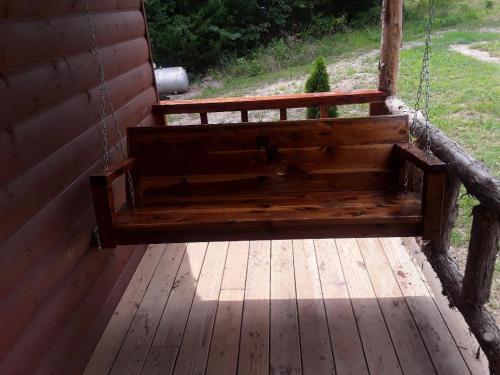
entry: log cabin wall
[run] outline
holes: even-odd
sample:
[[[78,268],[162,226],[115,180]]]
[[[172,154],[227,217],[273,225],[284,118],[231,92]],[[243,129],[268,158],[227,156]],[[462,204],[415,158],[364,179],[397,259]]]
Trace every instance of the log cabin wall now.
[[[57,374],[79,373],[83,368],[144,252],[144,246],[121,247],[113,251],[106,250],[98,251],[92,246],[91,232],[95,222],[88,176],[102,167],[102,150],[100,128],[100,99],[97,68],[89,51],[91,36],[82,0],[0,0],[0,323],[0,374],[52,373]],[[119,124],[122,128],[152,123],[151,105],[157,101],[142,0],[89,0],[105,72]],[[111,144],[116,144],[117,136],[110,130]]]

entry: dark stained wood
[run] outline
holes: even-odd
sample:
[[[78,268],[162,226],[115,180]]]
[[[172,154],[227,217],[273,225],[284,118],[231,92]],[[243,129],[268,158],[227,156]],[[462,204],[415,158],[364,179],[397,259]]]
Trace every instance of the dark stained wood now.
[[[369,223],[379,223],[394,222],[400,220],[404,222],[421,222],[420,203],[413,194],[406,194],[370,192],[333,192],[308,194],[300,200],[291,199],[294,195],[287,197],[286,193],[278,197],[270,196],[249,199],[244,195],[240,195],[240,202],[235,196],[227,202],[225,200],[205,201],[175,206],[170,205],[150,205],[137,208],[132,210],[126,209],[116,214],[115,225],[121,228],[127,228],[131,230],[147,226],[160,226],[195,227],[200,224],[209,223],[235,225],[239,223],[262,221],[274,222],[292,220],[312,221],[325,218],[334,224]]]
[[[449,249],[452,231],[454,227],[456,219],[458,215],[458,208],[459,210],[458,201],[460,192],[461,184],[453,170],[449,169],[446,177],[444,195],[443,209],[441,229],[441,234],[437,239],[429,241],[422,246],[426,248],[425,252],[429,254],[447,254]]]
[[[495,269],[495,264],[499,250],[500,232],[500,218],[498,214],[494,214],[489,211],[487,207],[480,205],[473,208],[473,220],[467,260],[463,283],[463,298],[468,302],[474,305],[482,305],[487,303],[490,299],[493,277]]]
[[[303,193],[306,188],[308,192],[340,191],[381,190],[388,189],[389,172],[384,170],[378,171],[356,171],[341,173],[321,173],[301,175],[275,176],[233,176],[225,178],[219,178],[215,176],[208,180],[206,176],[191,176],[155,177],[151,178],[142,176],[140,187],[142,203],[152,202],[158,203],[169,201],[169,197],[179,200],[184,198],[193,199],[200,195],[206,195],[208,191],[214,198],[218,195],[232,195],[236,193],[248,194],[253,193],[263,194],[284,192],[289,193]]]
[[[166,128],[143,127],[127,129],[129,138],[129,146],[131,155],[138,154],[152,154],[163,155],[181,150],[187,153],[206,151],[256,150],[256,137],[262,136],[267,139],[260,138],[262,143],[270,139],[281,147],[306,147],[384,144],[391,144],[409,141],[408,125],[406,117],[389,116],[387,117],[372,117],[328,119],[238,124],[214,124],[209,127],[199,125],[187,126],[170,126]]]
[[[49,0],[45,0],[34,2],[30,0],[5,0],[4,2],[5,6],[0,10],[0,14],[7,18],[10,18],[18,16],[33,16],[38,15],[42,17],[47,14],[69,14],[73,12],[84,12],[85,9],[83,3],[79,2],[75,3],[67,2],[56,2]],[[114,10],[139,9],[140,7],[141,0],[101,0],[99,1],[89,1],[89,9],[93,12],[107,11]]]
[[[104,170],[99,173],[95,174],[91,177],[91,183],[94,185],[102,185],[106,186],[125,174],[125,172],[129,171],[137,166],[137,159],[132,157],[125,160],[118,161],[110,166],[108,171],[104,171]]]
[[[80,175],[86,172],[88,168],[102,158],[103,151],[100,142],[100,129],[96,126],[48,157],[31,169],[9,183],[0,193],[0,208],[10,212],[10,216],[0,216],[0,239],[5,238],[20,225],[24,224],[28,220],[59,194]],[[132,101],[129,107],[131,115],[122,125],[127,126],[132,126],[142,120],[144,107],[138,110]],[[109,145],[112,146],[118,141],[115,131],[110,131]],[[86,186],[88,190],[88,181],[85,181]],[[118,155],[116,160],[123,156]],[[153,100],[152,95],[149,100]]]
[[[187,177],[192,175],[219,176],[215,179],[233,178],[237,176],[250,176],[254,177],[316,174],[320,173],[325,174],[337,172],[379,171],[388,170],[392,148],[392,144],[384,144],[332,147],[327,146],[295,148],[275,145],[271,139],[269,144],[253,150],[210,152],[187,152],[183,150],[169,152],[165,151],[164,155],[152,154],[144,154],[139,156],[142,175],[150,177],[157,176],[182,176]]]
[[[0,184],[3,192],[0,196],[0,300],[0,316],[6,325],[0,336],[0,373],[80,373],[127,282],[126,276],[133,273],[141,254],[141,246],[121,247],[116,254],[90,248],[92,228],[96,225],[89,178],[100,167],[102,154],[99,131],[99,95],[97,70],[89,53],[90,37],[87,17],[82,10],[83,2],[6,0],[0,7],[1,51],[0,107],[3,119],[0,125]],[[145,32],[145,21],[140,0],[91,0],[89,5],[94,18],[101,59],[118,120],[122,128],[151,122],[151,105],[157,101]],[[110,132],[110,147],[118,138]],[[123,201],[123,190],[117,200]]]
[[[200,112],[200,116],[201,124],[205,125],[208,124],[208,114],[205,112],[201,113]]]
[[[75,237],[79,236],[71,230],[74,223],[78,222],[83,212],[87,212],[92,203],[91,191],[88,180],[90,176],[84,174],[70,186],[64,194],[55,199],[11,237],[3,243],[0,249],[0,298],[4,298],[14,290],[16,285],[30,269],[34,269],[44,257],[57,249],[57,241],[71,232]],[[95,218],[91,225],[81,230],[87,232],[88,243],[90,243],[90,235],[89,228],[95,227]],[[89,173],[96,172],[101,165],[89,171]]]
[[[102,247],[107,248],[112,248],[116,247],[116,240],[114,240],[114,231],[113,218],[115,210],[113,194],[111,186],[107,185],[105,179],[105,183],[99,182],[92,182],[92,189],[95,211],[98,227],[100,242]],[[96,180],[96,176],[92,176],[92,181]]]
[[[370,116],[388,115],[389,113],[388,109],[386,108],[385,103],[370,103],[369,108],[369,112]]]
[[[424,234],[424,238],[435,238],[440,232],[440,218],[442,199],[441,171],[445,165],[436,159],[424,159],[420,153],[404,144],[408,136],[407,117],[380,116],[366,118],[235,124],[156,128],[128,129],[128,143],[131,156],[138,160],[140,177],[136,178],[137,203],[134,208],[127,207],[117,213],[112,219],[119,243],[138,243],[156,241],[164,242],[303,238],[337,236],[353,236],[357,225],[360,236]],[[398,168],[393,159],[408,159],[426,169],[427,193],[422,204],[412,193],[389,192],[391,169]],[[431,217],[427,223],[422,215]]]
[[[348,92],[334,92],[284,95],[280,96],[227,98],[185,100],[178,100],[162,101],[153,107],[154,113],[174,114],[189,113],[212,112],[219,112],[249,110],[277,109],[288,108],[302,108],[314,106],[326,106],[337,105],[358,104],[376,102],[384,102],[386,95],[383,91],[375,90],[355,90]]]
[[[97,139],[101,137],[99,128],[101,120],[99,113],[99,89],[96,88],[71,98],[57,106],[49,109],[40,114],[26,119],[6,129],[0,129],[0,159],[6,163],[0,171],[0,185],[2,186],[17,176],[49,157],[75,139],[86,134],[88,138],[93,136],[92,140],[87,139],[87,150],[102,153],[102,147]],[[151,103],[156,97],[155,91],[152,87],[153,77],[150,66],[146,64],[129,71],[109,82],[109,89],[120,91],[114,98],[115,114],[123,133],[126,126],[133,126],[140,122],[149,114]],[[112,128],[112,119],[109,115],[106,122],[110,128],[109,135],[112,138],[117,136]],[[94,128],[94,134],[89,134],[89,130]]]
[[[237,231],[227,226],[216,230],[210,228],[209,236],[205,231],[196,230],[180,231],[171,228],[167,231],[163,229],[153,229],[141,231],[130,231],[122,230],[118,231],[118,244],[143,244],[146,238],[149,243],[163,243],[167,240],[173,242],[184,242],[188,237],[190,241],[197,242],[206,241],[208,237],[213,241],[241,241],[250,239],[257,240],[300,239],[318,238],[317,239],[334,237],[341,238],[388,237],[404,236],[408,237],[417,236],[422,233],[422,225],[413,223],[408,224],[394,223],[389,224],[343,225],[319,225],[307,228],[307,232],[301,223],[292,223],[288,226],[266,227],[264,223],[254,228],[240,227]]]
[[[248,111],[244,110],[242,111],[241,112],[241,121],[244,123],[249,121],[248,116]]]
[[[88,20],[85,13],[64,17],[56,17],[51,20],[51,25],[47,28],[47,20],[28,20],[13,22],[7,22],[0,24],[0,33],[3,37],[0,46],[5,53],[5,58],[0,61],[0,70],[4,74],[8,74],[25,71],[27,67],[48,62],[88,50],[90,44]],[[145,37],[145,25],[143,15],[139,9],[120,12],[100,13],[93,15],[97,39],[101,48],[140,37]],[[20,44],[19,32],[24,36]],[[40,43],[41,39],[45,43]]]
[[[54,245],[54,249],[47,253],[45,257],[33,267],[27,270],[25,275],[14,274],[11,270],[6,276],[2,275],[2,281],[6,280],[7,284],[2,284],[2,303],[0,307],[0,317],[4,323],[0,343],[0,351],[2,355],[12,347],[19,336],[39,311],[41,302],[47,299],[72,271],[74,267],[84,256],[91,244],[88,228],[95,225],[95,220],[93,210],[89,209],[61,241]],[[47,277],[47,269],[51,270],[50,277]]]
[[[50,355],[55,356],[62,348],[56,345],[61,335],[66,333],[66,324],[70,324],[75,316],[83,313],[85,320],[81,315],[78,319],[83,328],[81,335],[72,338],[71,346],[80,344],[83,339],[87,340],[92,336],[85,332],[85,327],[89,327],[94,321],[93,316],[88,311],[81,311],[82,304],[88,308],[93,307],[92,313],[98,314],[95,307],[100,305],[113,291],[109,289],[114,287],[116,283],[110,283],[109,279],[116,280],[127,265],[127,260],[137,246],[122,247],[123,254],[115,255],[108,251],[99,252],[94,248],[88,249],[88,253],[76,266],[70,277],[63,281],[55,292],[40,308],[39,314],[15,345],[5,360],[0,363],[0,373],[34,373],[42,360]],[[29,348],[30,356],[21,361],[19,360]],[[64,362],[68,365],[67,361],[63,361],[59,358],[58,363]],[[93,290],[94,286],[101,289]],[[95,334],[94,338],[100,336]],[[91,299],[87,303],[87,298]]]
[[[441,227],[443,210],[444,192],[447,165],[434,156],[426,154],[423,150],[412,144],[395,144],[396,155],[401,158],[408,161],[424,171],[424,176],[422,196],[422,210],[425,217],[423,238],[427,240],[438,239],[441,234]]]
[[[156,126],[166,126],[167,124],[167,120],[166,115],[158,114],[153,114],[154,124]]]
[[[145,252],[146,245],[123,247],[116,253],[107,252],[101,256],[106,257],[107,261],[98,278],[88,293],[87,297],[68,323],[64,332],[57,336],[57,340],[50,352],[45,355],[38,366],[41,373],[51,373],[55,374],[66,373],[81,373],[97,344],[100,337],[96,334],[104,331],[114,310],[126,288]],[[71,361],[61,361],[61,358],[71,358]],[[114,284],[110,283],[109,279],[118,281]],[[99,305],[99,311],[95,307]]]
[[[325,106],[321,106],[323,107],[320,107],[320,118],[327,118],[331,117],[329,115],[329,107]]]
[[[425,240],[438,239],[441,234],[441,228],[443,208],[444,192],[444,188],[446,176],[444,173],[426,173],[424,177],[424,183],[422,201],[422,206],[423,214],[425,218],[424,223],[424,230],[423,237]]]
[[[395,149],[398,156],[414,164],[425,172],[441,172],[445,171],[447,167],[445,163],[444,163],[433,155],[429,155],[424,151],[418,147],[411,144],[408,143],[404,144],[396,144]]]
[[[91,90],[98,84],[99,78],[97,74],[92,55],[86,50],[78,54],[67,58],[42,64],[22,74],[16,74],[4,77],[8,84],[0,92],[0,103],[2,103],[2,128],[23,120],[35,112],[49,109],[65,100],[81,94],[85,90]],[[100,49],[101,59],[106,76],[112,78],[120,75],[124,72],[137,68],[148,62],[149,54],[148,44],[145,38],[142,37]],[[26,100],[26,95],[29,91],[30,100]],[[109,85],[113,84],[114,80],[110,80]]]
[[[285,108],[281,108],[280,111],[280,120],[283,121],[287,120],[287,109]]]

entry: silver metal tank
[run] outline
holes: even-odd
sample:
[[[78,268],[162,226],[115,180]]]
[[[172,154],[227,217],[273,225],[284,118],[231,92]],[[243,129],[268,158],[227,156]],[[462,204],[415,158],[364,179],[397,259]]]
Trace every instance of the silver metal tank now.
[[[188,77],[186,71],[183,67],[170,67],[168,68],[161,68],[155,70],[155,74],[157,86],[158,91],[160,95],[171,94],[178,94],[187,92],[189,87],[189,82]]]

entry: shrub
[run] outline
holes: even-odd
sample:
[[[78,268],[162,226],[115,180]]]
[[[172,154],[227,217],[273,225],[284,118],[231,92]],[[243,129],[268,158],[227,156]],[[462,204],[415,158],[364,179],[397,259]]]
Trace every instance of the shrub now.
[[[331,91],[329,81],[329,76],[326,68],[326,64],[324,58],[320,56],[315,60],[313,64],[313,68],[311,74],[306,83],[305,88],[306,93],[325,92]],[[312,107],[307,109],[307,119],[314,119],[319,118],[320,114],[320,109],[316,107]],[[337,110],[336,106],[329,107],[329,117],[337,117]]]

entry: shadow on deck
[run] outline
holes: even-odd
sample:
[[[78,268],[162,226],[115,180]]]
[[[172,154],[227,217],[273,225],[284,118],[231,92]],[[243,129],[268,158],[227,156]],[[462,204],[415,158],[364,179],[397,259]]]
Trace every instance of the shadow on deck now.
[[[470,334],[460,314],[449,309],[443,296],[433,292],[437,279],[427,281],[422,270],[411,257],[399,238],[384,239],[364,239],[230,242],[154,245],[149,247],[103,335],[86,369],[86,374],[313,374],[488,374],[487,362],[483,355],[476,360],[477,343]]]

